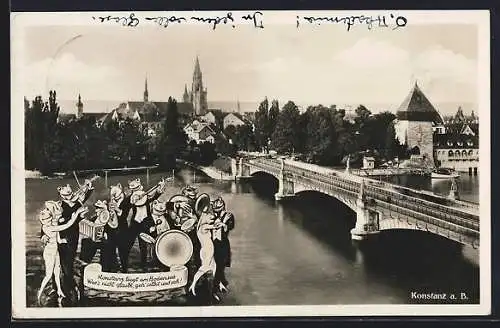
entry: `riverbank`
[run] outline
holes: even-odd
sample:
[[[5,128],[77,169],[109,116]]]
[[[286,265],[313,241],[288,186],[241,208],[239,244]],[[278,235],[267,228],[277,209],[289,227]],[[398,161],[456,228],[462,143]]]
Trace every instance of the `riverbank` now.
[[[226,181],[233,181],[234,177],[230,174],[219,169],[214,166],[203,166],[199,165],[186,161],[182,160],[178,160],[178,162],[188,166],[196,169],[204,173],[211,178],[215,180]]]
[[[25,170],[25,178],[32,179],[41,178],[42,176],[41,172],[37,171],[27,170]]]
[[[180,159],[176,160],[177,164],[184,165],[199,170],[214,180],[227,181],[232,181],[234,178],[231,173],[231,158],[219,157],[210,166],[204,166]],[[159,169],[158,164],[153,166],[128,167],[116,168],[108,168],[96,169],[80,170],[76,171],[76,175],[93,173],[96,174],[104,174],[104,176],[113,175],[128,174],[132,172],[144,172],[148,173]],[[44,175],[39,171],[35,171],[25,170],[25,179],[60,179],[70,177],[72,177],[72,173],[66,172],[56,172],[49,176]]]

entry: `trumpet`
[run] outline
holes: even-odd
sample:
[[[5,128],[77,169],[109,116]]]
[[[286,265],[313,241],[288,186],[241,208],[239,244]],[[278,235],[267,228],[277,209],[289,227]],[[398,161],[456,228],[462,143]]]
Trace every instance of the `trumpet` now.
[[[165,182],[170,181],[172,180],[171,176],[170,178],[161,178],[161,180],[155,185],[146,191],[145,190],[145,194],[149,196],[159,188],[161,184],[161,182]]]
[[[77,182],[80,186],[80,188],[76,191],[73,193],[73,196],[71,200],[74,201],[78,200],[81,197],[88,191],[89,187],[87,184],[80,185],[77,179]],[[96,175],[87,181],[89,181],[91,183],[100,178],[98,175]]]

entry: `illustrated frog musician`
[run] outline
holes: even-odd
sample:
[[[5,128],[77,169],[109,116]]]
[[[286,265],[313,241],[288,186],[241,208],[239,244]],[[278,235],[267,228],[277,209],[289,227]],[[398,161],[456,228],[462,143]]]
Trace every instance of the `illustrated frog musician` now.
[[[214,247],[214,256],[216,264],[216,270],[214,280],[214,287],[218,288],[221,291],[227,291],[228,282],[225,276],[225,268],[231,266],[231,250],[229,236],[230,231],[234,229],[235,223],[235,219],[233,214],[226,211],[225,201],[220,197],[219,197],[213,201],[212,206],[215,217],[214,224],[214,228],[212,231],[212,236]]]
[[[74,261],[75,259],[80,235],[79,230],[78,219],[77,222],[73,224],[67,229],[59,233],[63,242],[59,243],[58,246],[63,277],[63,288],[67,296],[69,295],[70,291],[75,290],[76,286],[74,279]],[[97,176],[89,180],[85,180],[85,183],[74,193],[69,183],[65,186],[59,186],[57,189],[61,199],[62,216],[59,220],[59,225],[64,225],[71,220],[72,216],[78,209],[82,207],[89,198],[94,189],[92,183],[97,178]]]
[[[82,239],[81,244],[81,248],[80,259],[87,264],[91,262],[98,249],[101,249],[100,263],[104,272],[116,272],[119,266],[117,261],[116,252],[118,248],[118,219],[115,212],[109,210],[107,200],[98,200],[95,204],[95,215],[89,220],[100,226],[104,226],[104,231],[102,240],[96,241],[86,238]]]
[[[145,192],[139,178],[129,181],[129,188],[132,192],[130,198],[131,208],[132,214],[129,229],[129,238],[125,256],[128,260],[128,256],[133,245],[136,239],[138,239],[139,244],[141,265],[144,269],[147,265],[147,258],[148,246],[146,241],[139,237],[139,233],[149,233],[150,226],[151,210],[151,205],[153,201],[158,199],[165,189],[165,181],[163,178],[156,186]]]

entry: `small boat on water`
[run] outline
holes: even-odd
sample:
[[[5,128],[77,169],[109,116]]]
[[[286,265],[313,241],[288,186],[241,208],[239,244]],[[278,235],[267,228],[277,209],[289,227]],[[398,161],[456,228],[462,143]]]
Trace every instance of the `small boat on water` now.
[[[431,176],[432,179],[450,179],[457,178],[460,176],[459,173],[458,173],[452,169],[444,168],[439,168],[432,171]]]

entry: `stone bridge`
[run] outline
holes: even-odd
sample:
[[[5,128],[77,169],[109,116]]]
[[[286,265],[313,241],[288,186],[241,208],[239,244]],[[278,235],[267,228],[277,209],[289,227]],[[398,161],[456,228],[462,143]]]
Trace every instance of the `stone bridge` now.
[[[419,230],[442,236],[462,244],[471,246],[476,249],[479,247],[479,211],[478,206],[437,196],[430,200],[419,196],[420,191],[402,192],[396,186],[375,180],[300,162],[293,161],[257,158],[253,159],[241,159],[239,161],[233,160],[232,169],[234,178],[250,178],[254,173],[263,172],[273,176],[279,181],[278,191],[275,195],[276,201],[292,197],[303,191],[316,191],[326,194],[339,200],[353,210],[356,214],[356,225],[351,231],[352,238],[356,240],[362,240],[382,230],[401,229]],[[408,188],[401,188],[407,190],[413,191]]]

